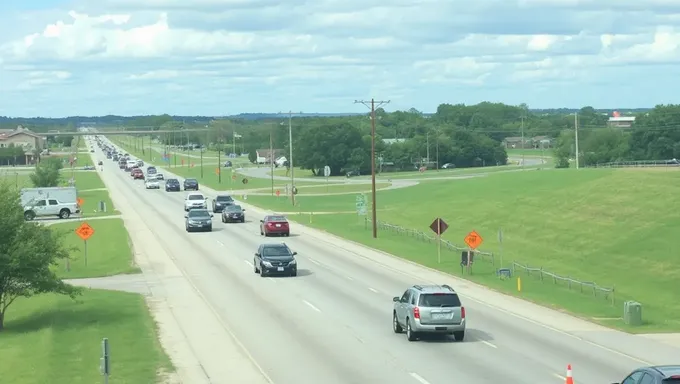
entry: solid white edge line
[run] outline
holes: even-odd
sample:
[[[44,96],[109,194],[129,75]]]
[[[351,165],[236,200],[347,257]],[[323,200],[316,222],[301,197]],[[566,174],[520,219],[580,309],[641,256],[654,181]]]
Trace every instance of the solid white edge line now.
[[[566,377],[555,373],[553,373],[553,376],[562,381],[565,381],[566,383]]]
[[[489,342],[484,340],[480,340],[482,343],[490,347],[497,349],[498,347],[495,345]]]
[[[412,377],[417,381],[422,384],[430,384],[430,383],[418,374],[414,372],[411,372],[410,375]]]
[[[303,299],[302,301],[309,307],[313,310],[317,312],[321,312],[321,310],[308,301]]]

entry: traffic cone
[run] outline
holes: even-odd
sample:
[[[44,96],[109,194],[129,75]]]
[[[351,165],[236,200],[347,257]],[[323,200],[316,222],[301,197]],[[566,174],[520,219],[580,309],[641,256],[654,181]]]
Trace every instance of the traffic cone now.
[[[570,364],[567,367],[567,371],[565,384],[574,384],[573,378],[572,375],[572,368]]]

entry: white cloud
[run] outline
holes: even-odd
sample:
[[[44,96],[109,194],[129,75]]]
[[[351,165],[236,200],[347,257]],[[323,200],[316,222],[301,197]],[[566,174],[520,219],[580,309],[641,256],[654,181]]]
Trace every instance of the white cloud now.
[[[490,0],[469,3],[458,0],[397,0],[387,3],[370,0],[321,0],[311,3],[301,0],[287,1],[285,7],[275,0],[155,0],[143,2],[128,0],[75,3],[72,9],[48,9],[23,13],[15,10],[0,16],[0,90],[9,95],[18,94],[26,97],[9,97],[0,106],[0,114],[20,115],[43,107],[45,115],[132,113],[218,114],[259,111],[297,110],[310,111],[352,111],[354,98],[374,97],[392,99],[391,108],[434,110],[439,103],[488,100],[556,107],[592,104],[599,106],[640,106],[673,101],[664,90],[650,94],[615,91],[625,79],[625,91],[638,83],[647,90],[655,75],[666,90],[680,86],[680,2],[673,0],[649,0],[643,3],[630,0]]]

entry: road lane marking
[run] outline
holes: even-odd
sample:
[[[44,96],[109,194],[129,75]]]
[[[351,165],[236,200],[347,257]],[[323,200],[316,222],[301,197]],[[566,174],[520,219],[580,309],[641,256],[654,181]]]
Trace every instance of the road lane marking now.
[[[562,381],[566,382],[566,377],[563,376],[555,373],[553,373],[553,376]]]
[[[250,261],[246,260],[243,260],[244,263],[250,267],[253,267],[253,265]]]
[[[498,347],[495,345],[489,342],[484,340],[480,340],[482,343],[490,347],[497,349]]]
[[[379,291],[371,287],[368,287],[368,291],[369,289],[370,291],[375,293],[379,293]]]
[[[351,281],[354,280],[353,278],[349,276],[345,276],[346,278],[347,279]]]
[[[220,246],[224,246],[224,244],[218,240],[216,241]]]
[[[414,372],[411,372],[410,375],[417,381],[422,384],[430,384],[430,383],[418,374]]]
[[[320,265],[322,264],[317,261],[311,258],[308,258],[308,260],[314,264],[319,265]]]
[[[270,277],[266,278],[273,283],[276,283],[276,280]]]
[[[322,311],[311,303],[306,300],[303,299],[302,301],[309,307],[313,310],[317,312],[321,312]]]

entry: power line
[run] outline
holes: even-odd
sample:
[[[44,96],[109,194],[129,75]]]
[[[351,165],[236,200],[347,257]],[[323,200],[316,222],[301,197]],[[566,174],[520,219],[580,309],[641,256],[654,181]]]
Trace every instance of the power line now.
[[[372,207],[372,220],[373,238],[377,238],[377,219],[376,196],[376,175],[375,152],[376,123],[375,115],[376,103],[378,108],[383,105],[390,103],[390,100],[384,101],[378,101],[371,99],[370,101],[360,100],[355,100],[354,104],[363,104],[371,110],[371,161]]]

